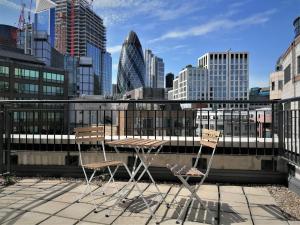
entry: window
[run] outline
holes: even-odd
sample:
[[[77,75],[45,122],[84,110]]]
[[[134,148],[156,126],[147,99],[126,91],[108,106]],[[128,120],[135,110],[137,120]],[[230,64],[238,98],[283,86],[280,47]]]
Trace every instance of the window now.
[[[272,85],[272,91],[276,90],[275,89],[275,82],[273,80]]]
[[[289,64],[284,70],[284,84],[288,83],[291,79],[291,67]]]
[[[0,76],[9,76],[9,68],[5,66],[0,66]]]
[[[283,86],[283,82],[284,81],[280,80],[278,82],[278,90],[282,90]]]
[[[9,90],[9,86],[8,82],[4,81],[0,81],[0,92],[4,92]]]

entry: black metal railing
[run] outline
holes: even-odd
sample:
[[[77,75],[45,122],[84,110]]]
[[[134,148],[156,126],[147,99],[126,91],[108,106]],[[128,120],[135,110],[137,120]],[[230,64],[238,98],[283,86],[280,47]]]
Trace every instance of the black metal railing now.
[[[17,151],[65,151],[69,152],[77,150],[74,141],[73,131],[74,127],[95,126],[104,126],[105,140],[112,140],[126,138],[150,138],[170,140],[169,145],[164,147],[163,152],[174,153],[190,153],[198,151],[199,142],[203,128],[218,130],[222,131],[222,136],[217,154],[246,155],[262,155],[281,156],[296,164],[300,165],[299,152],[300,137],[299,132],[299,109],[294,108],[300,99],[290,99],[283,101],[180,101],[128,100],[113,101],[109,100],[63,100],[59,101],[45,100],[6,100],[0,101],[0,151],[4,154],[0,154],[1,163],[9,169],[10,157],[11,153]]]

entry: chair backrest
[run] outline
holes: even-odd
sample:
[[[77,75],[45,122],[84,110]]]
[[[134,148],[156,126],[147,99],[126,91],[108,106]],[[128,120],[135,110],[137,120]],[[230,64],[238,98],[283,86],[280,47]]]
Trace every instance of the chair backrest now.
[[[201,138],[200,143],[204,146],[205,146],[215,149],[217,145],[219,140],[220,135],[220,131],[211,130],[205,129],[203,129],[202,132],[202,140]]]
[[[95,143],[99,142],[104,141],[104,127],[102,126],[97,126],[95,127],[84,127],[76,128],[74,129],[75,133],[75,141],[77,144],[88,143]]]

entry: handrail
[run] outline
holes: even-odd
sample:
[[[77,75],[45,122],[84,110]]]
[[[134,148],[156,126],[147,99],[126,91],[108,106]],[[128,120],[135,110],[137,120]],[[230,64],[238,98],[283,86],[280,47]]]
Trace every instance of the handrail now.
[[[280,102],[277,100],[272,100],[264,101],[256,100],[258,101],[242,100],[0,100],[0,104],[8,104],[29,103],[58,103],[62,103],[60,104],[67,103],[153,103],[168,103],[173,104],[178,103],[182,104],[187,103],[200,103],[221,104],[274,104]]]

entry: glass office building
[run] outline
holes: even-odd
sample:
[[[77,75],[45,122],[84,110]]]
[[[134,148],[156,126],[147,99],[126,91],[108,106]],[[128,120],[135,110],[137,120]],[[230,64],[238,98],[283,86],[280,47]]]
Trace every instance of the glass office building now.
[[[103,54],[103,58],[102,56],[103,61],[102,66],[103,64],[102,75],[103,75],[102,78],[101,87],[102,85],[101,92],[104,94],[102,95],[111,96],[112,94],[112,58],[110,53],[106,52],[104,53]]]
[[[118,88],[118,92],[122,94],[126,93],[128,91],[141,87],[145,87],[145,64],[142,47],[138,37],[135,32],[131,31],[123,44],[120,56],[118,69],[117,84]]]
[[[35,14],[34,21],[34,27],[36,31],[45,32],[49,35],[49,42],[52,48],[53,47],[54,49],[55,45],[55,8],[51,8],[53,9],[48,10],[38,13]]]

